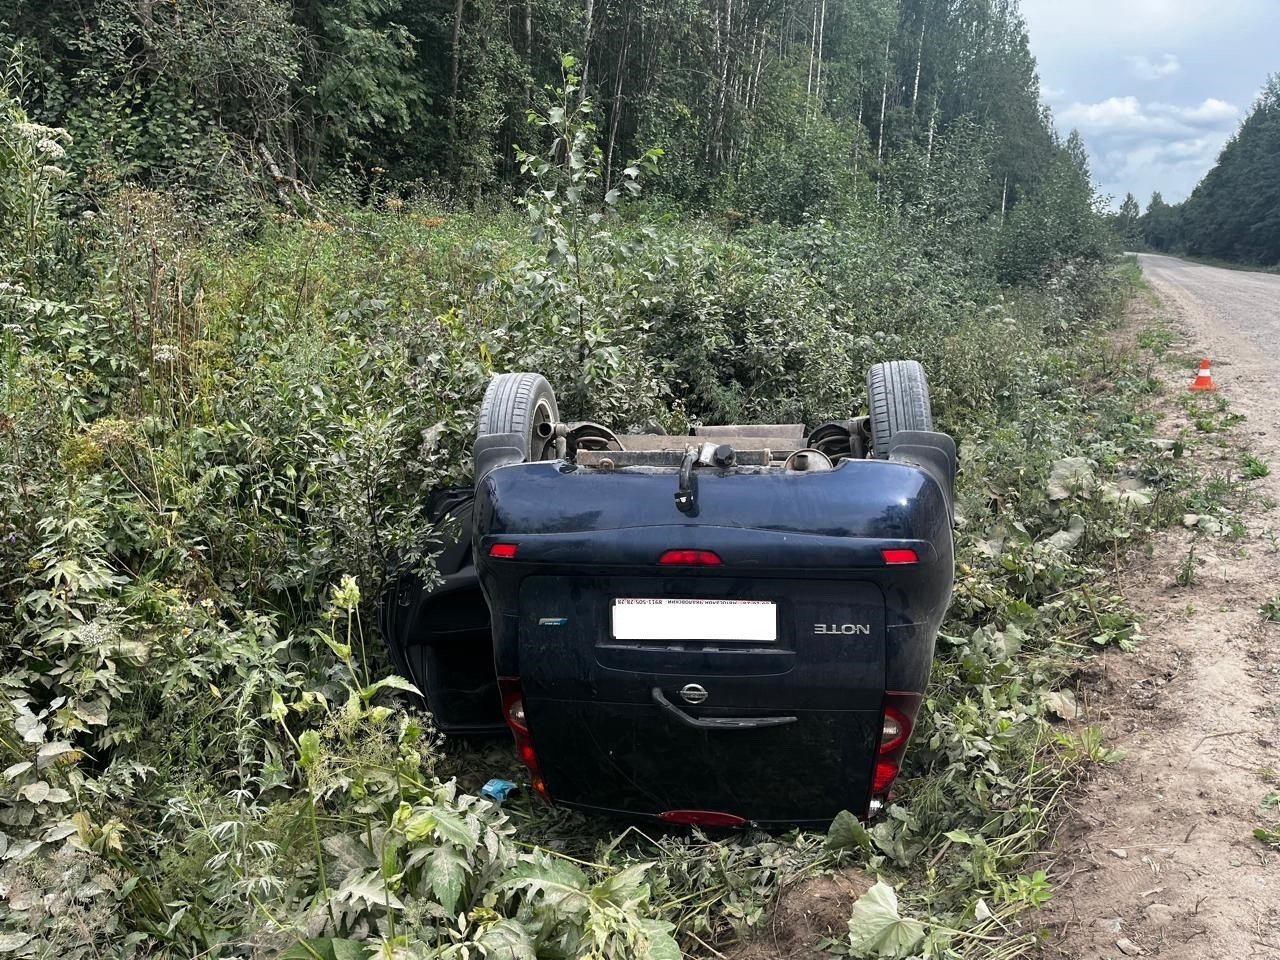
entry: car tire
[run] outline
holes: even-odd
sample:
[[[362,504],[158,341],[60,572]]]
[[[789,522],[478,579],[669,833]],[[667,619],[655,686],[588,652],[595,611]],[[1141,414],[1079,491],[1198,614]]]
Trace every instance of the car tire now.
[[[556,443],[555,436],[538,436],[539,425],[553,425],[559,422],[558,408],[553,389],[541,374],[523,372],[494,375],[490,381],[482,402],[477,420],[477,435],[473,450],[476,484],[480,483],[487,474],[497,467],[524,462],[554,459]]]
[[[887,459],[893,435],[901,431],[918,430],[933,431],[933,420],[927,379],[921,363],[911,360],[897,360],[871,365],[867,375],[867,388],[871,422],[872,456],[879,459]]]

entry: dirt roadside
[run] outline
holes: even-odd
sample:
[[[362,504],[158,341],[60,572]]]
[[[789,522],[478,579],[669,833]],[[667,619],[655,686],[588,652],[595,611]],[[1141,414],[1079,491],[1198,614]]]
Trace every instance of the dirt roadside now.
[[[1158,539],[1152,556],[1133,565],[1124,592],[1144,617],[1144,641],[1136,653],[1106,652],[1082,684],[1092,718],[1103,724],[1110,745],[1127,751],[1125,761],[1102,769],[1075,800],[1056,840],[1058,891],[1041,918],[1048,934],[1042,957],[1089,960],[1144,955],[1174,960],[1280,958],[1280,853],[1254,840],[1253,829],[1267,822],[1258,805],[1269,790],[1267,771],[1280,776],[1280,624],[1263,622],[1258,609],[1280,591],[1280,509],[1246,514],[1248,533],[1240,542],[1171,530]],[[1233,429],[1232,443],[1248,445],[1273,471],[1254,485],[1255,494],[1280,501],[1280,280],[1145,256],[1142,267],[1160,300],[1134,308],[1162,312],[1185,332],[1187,349],[1213,358],[1216,384],[1245,420]],[[1211,475],[1239,474],[1239,451],[1205,445]],[[1187,587],[1177,583],[1193,542],[1196,546],[1196,581]],[[1176,430],[1181,412],[1172,407],[1168,427]],[[1179,376],[1169,390],[1185,390],[1188,383]]]

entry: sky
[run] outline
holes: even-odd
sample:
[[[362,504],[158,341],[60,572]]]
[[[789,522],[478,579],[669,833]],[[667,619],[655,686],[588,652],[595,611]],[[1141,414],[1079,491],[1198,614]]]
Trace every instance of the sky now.
[[[1269,73],[1280,72],[1280,0],[1022,0],[1022,11],[1029,28],[1031,49],[1038,60],[1043,99],[1051,108],[1062,135],[1078,128],[1089,150],[1092,171],[1102,193],[1116,205],[1131,191],[1145,208],[1154,190],[1170,203],[1182,201],[1213,166],[1222,147],[1244,119]]]

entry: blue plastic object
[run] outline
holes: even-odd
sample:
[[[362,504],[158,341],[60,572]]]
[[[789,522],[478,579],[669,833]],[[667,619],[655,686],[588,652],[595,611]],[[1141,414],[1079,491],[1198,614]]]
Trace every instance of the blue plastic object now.
[[[499,805],[513,792],[517,789],[517,784],[508,780],[496,778],[488,781],[480,790],[481,795]]]

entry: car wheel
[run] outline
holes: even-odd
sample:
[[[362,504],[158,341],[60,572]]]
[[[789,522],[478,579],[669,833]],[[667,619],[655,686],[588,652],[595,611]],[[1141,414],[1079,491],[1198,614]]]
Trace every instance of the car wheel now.
[[[896,432],[912,430],[932,431],[933,423],[928,385],[923,368],[919,362],[910,360],[898,360],[871,365],[867,375],[867,387],[870,411],[873,457],[887,458],[891,441]]]
[[[498,467],[510,464],[551,459],[555,458],[556,444],[553,427],[560,419],[553,389],[542,375],[528,372],[499,374],[492,377],[483,399],[477,421],[477,438],[473,449],[476,483],[480,483],[489,472]]]

